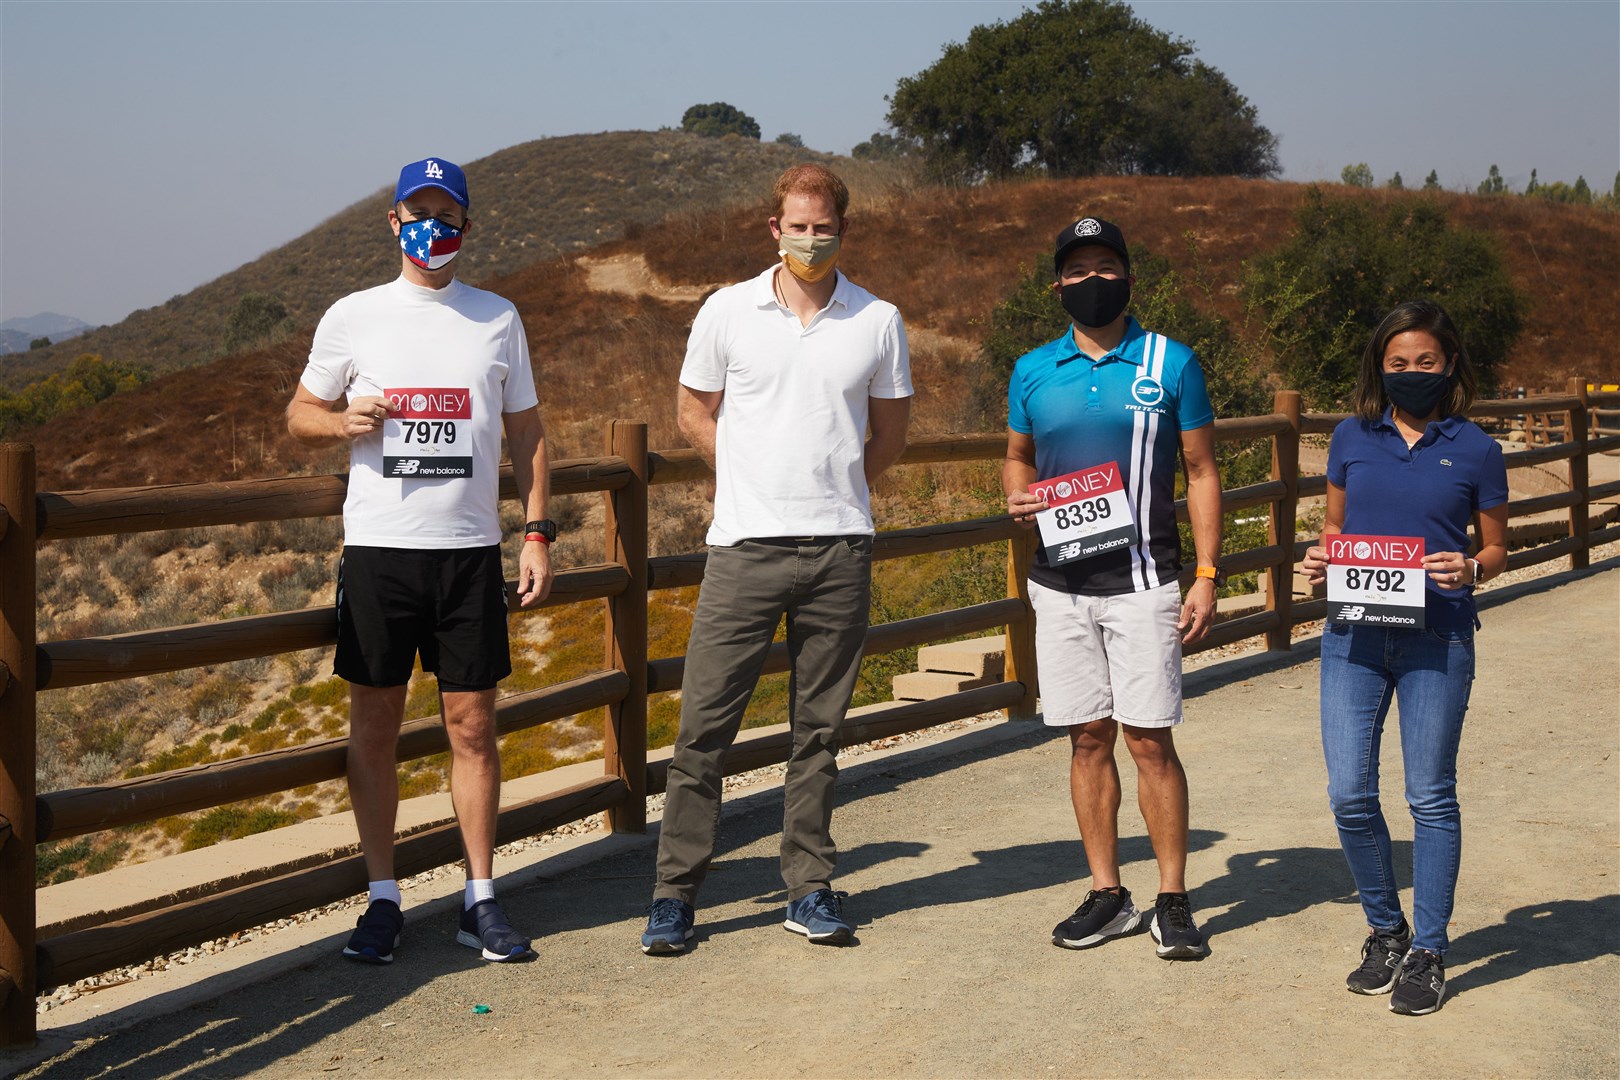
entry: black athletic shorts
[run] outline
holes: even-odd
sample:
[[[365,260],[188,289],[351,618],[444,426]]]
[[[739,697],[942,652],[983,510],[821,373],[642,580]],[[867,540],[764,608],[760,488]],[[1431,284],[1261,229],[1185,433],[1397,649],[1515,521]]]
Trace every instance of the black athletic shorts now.
[[[396,687],[408,682],[419,651],[424,671],[436,673],[442,692],[480,691],[492,688],[511,672],[507,619],[506,591],[499,546],[448,550],[425,550],[350,546],[342,552],[337,583],[338,640],[333,673],[349,682],[372,687]]]

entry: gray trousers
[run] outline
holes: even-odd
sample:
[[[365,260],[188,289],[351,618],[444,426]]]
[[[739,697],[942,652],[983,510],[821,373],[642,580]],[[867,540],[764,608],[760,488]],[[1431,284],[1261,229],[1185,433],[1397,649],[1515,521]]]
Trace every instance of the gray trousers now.
[[[789,700],[792,747],[785,778],[781,870],[790,901],[829,886],[837,855],[830,833],[840,725],[851,700],[869,617],[872,537],[830,537],[802,543],[751,539],[710,550],[687,651],[680,726],[669,772],[658,854],[655,898],[674,897],[692,904],[713,857],[720,805],[723,756],[737,735],[779,621],[786,614],[790,672]]]

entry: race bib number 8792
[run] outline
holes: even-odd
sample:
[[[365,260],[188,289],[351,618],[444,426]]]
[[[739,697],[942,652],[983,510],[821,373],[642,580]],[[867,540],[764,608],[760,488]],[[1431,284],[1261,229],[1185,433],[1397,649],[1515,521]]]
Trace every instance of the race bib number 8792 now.
[[[418,387],[386,389],[383,394],[391,406],[384,428],[384,476],[390,478],[408,477],[441,479],[470,477],[473,471],[470,391],[465,388]]]
[[[1329,561],[1327,569],[1327,620],[1421,629],[1425,626],[1425,572],[1422,567],[1424,544],[1423,538],[1340,534],[1327,537],[1326,545]]]

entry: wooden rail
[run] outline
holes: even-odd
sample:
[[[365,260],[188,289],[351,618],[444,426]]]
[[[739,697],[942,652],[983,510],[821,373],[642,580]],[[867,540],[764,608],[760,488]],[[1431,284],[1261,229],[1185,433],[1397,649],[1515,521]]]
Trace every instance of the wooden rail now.
[[[33,448],[10,443],[0,449],[0,822],[0,1045],[32,1040],[36,991],[337,900],[365,888],[364,864],[352,850],[314,866],[230,887],[35,941],[34,845],[265,795],[342,776],[348,740],[336,738],[158,774],[35,796],[35,693],[325,646],[336,640],[331,609],[319,608],[93,638],[38,642],[34,631],[36,542],[335,515],[341,510],[347,477],[328,476],[36,494]],[[607,616],[602,670],[499,702],[496,723],[503,734],[605,706],[604,773],[599,779],[543,795],[501,812],[498,838],[502,843],[604,811],[616,831],[644,829],[646,796],[663,791],[667,764],[647,762],[646,697],[679,688],[685,657],[648,658],[647,604],[651,592],[701,583],[703,554],[648,557],[648,497],[651,486],[708,481],[710,469],[692,449],[649,451],[644,423],[613,421],[601,456],[558,462],[551,473],[554,493],[602,492],[606,502],[603,563],[561,570],[547,605],[602,602]],[[886,561],[996,542],[1008,546],[1006,598],[869,627],[864,656],[999,628],[1006,633],[1007,670],[1002,683],[849,718],[842,737],[853,744],[1000,708],[1017,717],[1034,717],[1038,684],[1026,582],[1036,537],[1002,515],[878,533],[873,558]],[[1325,493],[1325,477],[1299,474],[1299,439],[1330,433],[1346,414],[1302,412],[1299,394],[1281,390],[1269,415],[1217,419],[1217,441],[1270,440],[1271,477],[1222,494],[1225,513],[1267,507],[1267,543],[1223,556],[1228,572],[1268,575],[1266,609],[1220,622],[1193,652],[1263,635],[1269,648],[1288,649],[1291,628],[1324,616],[1326,601],[1293,597],[1293,568],[1313,538],[1298,535],[1298,501]],[[1508,455],[1513,469],[1569,460],[1569,489],[1509,503],[1511,517],[1568,510],[1569,523],[1553,541],[1511,552],[1510,569],[1562,558],[1583,566],[1592,547],[1620,539],[1620,525],[1592,528],[1592,503],[1620,495],[1620,481],[1590,485],[1586,465],[1591,455],[1620,450],[1620,436],[1601,427],[1603,417],[1620,415],[1620,395],[1571,380],[1566,393],[1479,403],[1472,415],[1487,420],[1557,415],[1559,441]],[[1006,448],[1001,435],[920,436],[906,449],[902,465],[998,461]],[[400,874],[412,874],[459,858],[456,828],[450,823],[400,838],[396,858]],[[731,773],[785,760],[791,739],[779,732],[744,733],[725,763]],[[443,752],[448,746],[438,717],[405,724],[396,755],[402,761]],[[777,644],[766,657],[765,671],[786,670],[786,646]],[[503,499],[515,494],[509,465],[500,473]]]

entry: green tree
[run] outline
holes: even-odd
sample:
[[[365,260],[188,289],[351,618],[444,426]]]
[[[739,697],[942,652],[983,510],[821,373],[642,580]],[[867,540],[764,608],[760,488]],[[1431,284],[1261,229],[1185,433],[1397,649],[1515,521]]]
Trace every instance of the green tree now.
[[[283,301],[277,296],[256,292],[248,292],[241,296],[231,314],[227,317],[223,348],[226,355],[279,340],[292,330],[293,322]]]
[[[690,106],[682,116],[681,130],[708,137],[717,137],[732,134],[757,140],[762,136],[760,126],[752,117],[728,103],[716,102]]]
[[[795,133],[787,132],[782,132],[773,140],[778,144],[788,146],[794,148],[804,148],[804,143],[801,137]]]
[[[30,340],[29,351],[45,348],[51,345],[52,342],[48,336],[44,336],[36,338]]]
[[[1521,331],[1523,302],[1514,288],[1491,236],[1451,226],[1439,202],[1407,199],[1381,209],[1353,199],[1332,199],[1314,184],[1296,213],[1294,234],[1280,249],[1255,261],[1245,285],[1248,302],[1259,314],[1287,384],[1305,391],[1311,407],[1325,408],[1344,404],[1354,384],[1362,349],[1379,320],[1399,301],[1428,298],[1442,303],[1455,320],[1486,386]]]
[[[868,140],[853,146],[851,153],[852,157],[863,160],[885,161],[896,160],[910,156],[918,150],[915,141],[886,132],[875,132]]]
[[[1525,195],[1532,195],[1537,191],[1538,185],[1538,177],[1536,168],[1532,168],[1532,171],[1524,192]]]
[[[1352,165],[1346,165],[1341,172],[1341,182],[1345,185],[1360,188],[1371,188],[1374,183],[1374,176],[1370,167],[1365,162]]]
[[[1487,178],[1478,185],[1476,193],[1480,195],[1491,195],[1500,194],[1505,191],[1505,183],[1497,165],[1493,163],[1490,167]]]
[[[1578,175],[1577,180],[1574,186],[1574,201],[1580,204],[1590,204],[1592,200],[1591,192],[1583,175]]]
[[[1139,20],[1119,0],[1043,0],[1009,21],[973,28],[965,44],[950,43],[936,62],[918,74],[900,79],[890,100],[889,123],[901,138],[917,142],[931,175],[962,183],[1029,172],[1057,176],[1112,174],[1274,176],[1278,171],[1275,136],[1258,122],[1256,111],[1220,71],[1193,57],[1194,47]]]
[[[1429,191],[1439,190],[1440,186],[1437,170],[1432,170],[1425,179],[1422,190]]]
[[[1396,171],[1385,186],[1390,189],[1399,190],[1404,189],[1404,184],[1400,172]]]

